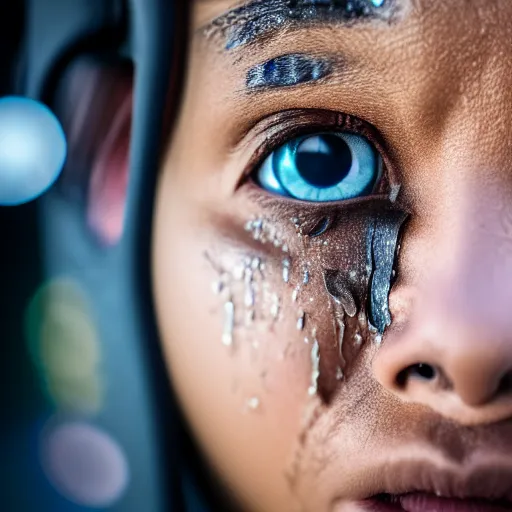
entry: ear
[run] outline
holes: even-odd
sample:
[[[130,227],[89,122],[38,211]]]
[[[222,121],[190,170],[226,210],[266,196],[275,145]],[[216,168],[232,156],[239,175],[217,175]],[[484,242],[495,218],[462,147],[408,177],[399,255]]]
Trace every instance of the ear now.
[[[68,200],[83,202],[84,222],[99,242],[109,246],[116,244],[123,234],[129,167],[130,140],[133,108],[133,66],[130,61],[118,59],[101,59],[91,56],[84,56],[72,63],[63,75],[54,99],[55,109],[61,120],[68,139],[68,160],[59,183],[60,190]]]

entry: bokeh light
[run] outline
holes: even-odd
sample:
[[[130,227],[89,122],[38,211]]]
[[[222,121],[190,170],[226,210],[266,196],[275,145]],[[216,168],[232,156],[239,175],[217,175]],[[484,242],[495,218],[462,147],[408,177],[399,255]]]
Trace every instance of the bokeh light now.
[[[102,406],[103,394],[102,390],[100,345],[94,322],[86,299],[77,284],[67,278],[60,278],[52,281],[42,287],[36,294],[29,305],[26,316],[26,333],[32,358],[39,371],[46,390],[58,408],[68,411],[92,414],[98,412]]]
[[[0,206],[7,206],[17,205],[31,201],[45,192],[56,180],[61,172],[66,159],[67,147],[65,135],[59,122],[55,116],[45,105],[24,97],[9,96],[0,99]]]
[[[121,499],[125,492],[129,482],[129,469],[126,457],[118,443],[107,433],[92,425],[81,422],[70,422],[53,425],[49,425],[43,434],[41,449],[41,463],[48,479],[59,493],[67,499],[79,505],[94,508],[103,508],[111,506]]]

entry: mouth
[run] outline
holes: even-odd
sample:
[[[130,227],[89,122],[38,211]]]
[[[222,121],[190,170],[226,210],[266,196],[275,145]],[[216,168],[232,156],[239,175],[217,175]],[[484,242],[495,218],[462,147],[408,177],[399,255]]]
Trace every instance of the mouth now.
[[[512,503],[508,500],[491,500],[475,498],[470,498],[464,499],[447,497],[429,493],[416,492],[398,495],[386,494],[381,494],[367,500],[361,504],[363,509],[369,512],[481,512],[508,512],[512,511]]]
[[[512,466],[502,460],[486,461],[486,466],[457,468],[446,469],[433,464],[407,462],[402,464],[391,465],[387,464],[376,469],[371,480],[371,488],[362,500],[357,501],[357,510],[375,512],[512,512]]]

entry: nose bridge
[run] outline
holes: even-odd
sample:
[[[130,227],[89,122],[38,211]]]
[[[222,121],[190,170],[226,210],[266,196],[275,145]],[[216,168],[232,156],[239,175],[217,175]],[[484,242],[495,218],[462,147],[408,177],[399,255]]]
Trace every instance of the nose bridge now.
[[[425,298],[443,306],[454,318],[461,316],[470,324],[478,322],[485,324],[491,329],[509,329],[512,337],[512,316],[509,312],[512,305],[512,190],[508,173],[489,171],[484,179],[475,179],[479,174],[470,176],[459,183],[460,190],[444,200],[446,206],[433,221],[435,228],[433,260],[429,278],[424,281]]]

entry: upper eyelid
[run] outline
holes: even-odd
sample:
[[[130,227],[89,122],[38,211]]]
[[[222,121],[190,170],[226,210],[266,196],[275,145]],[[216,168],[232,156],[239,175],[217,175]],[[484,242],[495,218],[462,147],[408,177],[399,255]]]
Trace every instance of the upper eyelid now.
[[[383,138],[379,131],[371,124],[361,119],[351,115],[337,112],[313,110],[297,110],[278,113],[268,119],[262,121],[263,125],[256,125],[253,131],[248,134],[250,138],[264,138],[247,163],[240,178],[238,186],[247,180],[250,176],[265,160],[270,154],[292,138],[307,135],[313,135],[322,131],[327,132],[348,132],[364,136],[373,144],[380,155],[385,169],[391,181],[398,182],[398,173]],[[275,132],[271,135],[272,139],[269,143],[269,130]],[[319,118],[323,119],[322,123]]]
[[[322,131],[329,132],[342,132],[353,133],[364,136],[375,145],[379,153],[386,151],[385,146],[382,142],[382,137],[376,128],[369,123],[355,116],[338,112],[312,109],[300,110],[301,109],[279,113],[271,118],[264,121],[262,126],[257,125],[253,134],[248,136],[257,137],[265,137],[265,142],[259,146],[268,149],[259,153],[259,158],[263,159],[282,144],[294,137],[309,135],[313,135]],[[269,136],[273,142],[268,143]]]

